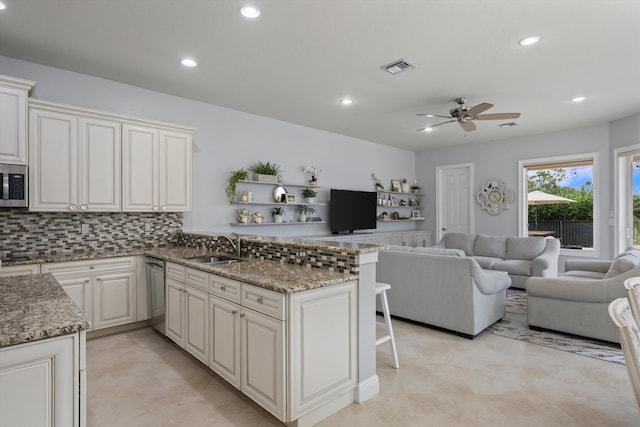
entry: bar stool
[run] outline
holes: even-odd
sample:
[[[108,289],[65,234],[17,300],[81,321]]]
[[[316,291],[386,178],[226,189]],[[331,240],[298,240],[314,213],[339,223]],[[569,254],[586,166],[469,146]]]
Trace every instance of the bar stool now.
[[[390,340],[393,357],[393,367],[397,369],[399,368],[395,339],[392,327],[386,291],[392,287],[389,284],[377,282],[376,285],[376,295],[381,295],[381,302],[384,320],[384,323],[380,322],[376,322],[376,325],[385,328],[388,334],[376,340],[376,346],[377,346]]]

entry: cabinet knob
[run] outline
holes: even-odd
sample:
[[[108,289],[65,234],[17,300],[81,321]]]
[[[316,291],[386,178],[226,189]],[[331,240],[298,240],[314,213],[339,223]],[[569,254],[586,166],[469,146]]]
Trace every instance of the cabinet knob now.
[[[262,297],[258,297],[257,300],[257,301],[259,304],[263,304],[263,299]]]
[[[91,267],[90,265],[90,269],[94,270],[92,269],[96,268],[92,265]]]
[[[89,207],[85,204],[84,204],[83,205],[82,204],[80,208],[81,210],[85,210]]]
[[[241,318],[246,316],[245,315],[243,312],[241,315],[240,313],[240,316]]]
[[[231,312],[233,316],[234,315],[235,315],[239,312],[236,310],[234,310]]]
[[[90,280],[89,279],[85,279],[84,282],[85,283],[89,283]]]
[[[69,209],[73,211],[77,209],[77,206],[72,204],[72,205],[69,206]]]
[[[226,287],[223,285],[220,286],[221,291],[225,291]]]
[[[99,281],[103,280],[100,278],[95,279],[98,281]]]

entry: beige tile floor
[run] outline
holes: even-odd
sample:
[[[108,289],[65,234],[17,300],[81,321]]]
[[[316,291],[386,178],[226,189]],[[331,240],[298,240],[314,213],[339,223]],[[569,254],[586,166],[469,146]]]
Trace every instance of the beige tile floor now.
[[[625,366],[614,364],[501,337],[485,332],[473,341],[442,332],[394,320],[401,368],[397,370],[390,367],[390,355],[387,345],[379,346],[377,358],[381,389],[377,396],[362,404],[353,404],[320,423],[322,427],[432,426],[640,426],[640,413],[631,388]],[[280,426],[279,422],[189,356],[148,328],[90,340],[87,344],[88,388],[88,426],[95,426]]]

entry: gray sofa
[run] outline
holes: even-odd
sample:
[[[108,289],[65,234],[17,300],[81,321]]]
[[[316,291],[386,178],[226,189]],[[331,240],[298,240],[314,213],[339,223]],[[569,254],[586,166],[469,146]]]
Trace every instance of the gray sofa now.
[[[615,326],[609,317],[608,306],[614,299],[626,297],[626,292],[623,281],[631,277],[640,276],[640,246],[631,246],[612,261],[588,260],[568,260],[565,264],[566,272],[555,278],[529,278],[526,283],[528,308],[527,313],[529,327],[554,330],[618,343],[619,339]]]
[[[504,317],[506,304],[506,290],[511,282],[506,272],[485,270],[472,258],[466,257],[463,251],[434,248],[416,248],[400,246],[392,246],[389,250],[380,252],[377,267],[377,281],[390,284],[391,288],[388,292],[390,315],[446,329],[467,337],[473,337],[495,322]]]
[[[495,236],[479,234],[457,233],[446,233],[435,247],[461,250],[469,257],[473,257],[483,269],[507,272],[511,279],[512,286],[524,289],[526,281],[530,276],[547,277],[556,277],[558,273],[558,262],[560,247],[560,241],[554,238],[532,237]]]

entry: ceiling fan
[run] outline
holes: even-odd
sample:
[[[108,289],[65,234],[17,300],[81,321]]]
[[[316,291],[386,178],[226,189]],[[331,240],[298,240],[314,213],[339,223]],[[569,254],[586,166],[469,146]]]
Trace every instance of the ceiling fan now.
[[[458,122],[462,129],[468,132],[476,130],[476,125],[472,122],[475,120],[497,120],[516,119],[520,117],[521,113],[506,113],[480,114],[494,106],[489,103],[481,103],[472,107],[466,106],[467,98],[458,98],[455,100],[458,105],[450,110],[450,116],[422,113],[416,114],[419,116],[445,118],[450,120],[416,130],[421,131],[429,130],[437,126],[449,123]]]

